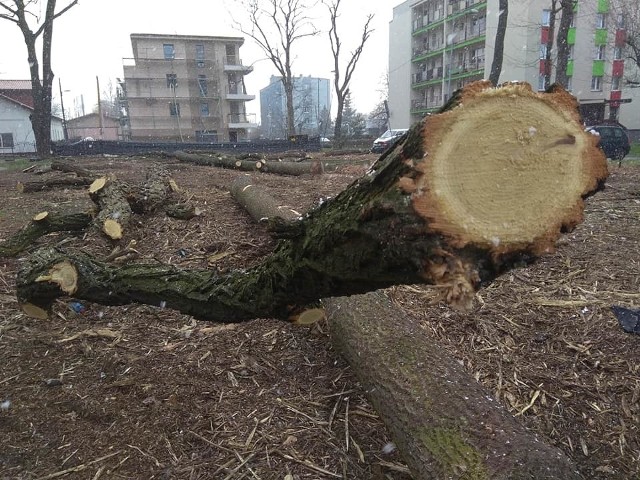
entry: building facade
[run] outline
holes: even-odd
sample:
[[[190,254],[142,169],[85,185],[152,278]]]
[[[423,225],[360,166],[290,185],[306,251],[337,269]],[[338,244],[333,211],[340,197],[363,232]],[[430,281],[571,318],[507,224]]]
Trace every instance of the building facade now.
[[[293,102],[294,106],[294,123],[296,134],[325,137],[330,133],[331,92],[329,79],[299,76],[294,78]],[[263,136],[270,139],[287,138],[287,117],[286,98],[283,84],[280,76],[272,76],[268,86],[260,90],[261,122]]]
[[[33,112],[33,102],[30,80],[0,80],[0,154],[31,153],[36,151],[35,137],[30,118]],[[60,141],[64,140],[63,120],[53,115],[51,121],[51,141]]]
[[[240,142],[249,140],[251,130],[257,128],[255,114],[247,113],[246,103],[256,97],[246,92],[244,77],[254,69],[241,63],[239,50],[245,39],[238,37],[221,37],[145,34],[132,34],[131,39],[134,58],[124,60],[124,79],[120,81],[118,95],[123,115],[123,134],[125,138],[140,141],[152,139],[184,141],[227,142]]]
[[[66,121],[67,138],[71,141],[75,141],[87,138],[92,138],[96,140],[118,140],[122,138],[120,131],[120,119],[109,115],[94,113],[89,114],[73,118]]]
[[[492,62],[499,16],[498,0],[409,0],[394,8],[394,16],[390,26],[390,104],[392,123],[399,128],[407,126],[441,107],[454,91],[473,81],[489,77]],[[569,78],[568,89],[578,98],[585,123],[594,123],[610,119],[617,119],[622,105],[622,91],[624,28],[623,19],[611,11],[608,0],[579,0],[573,14],[573,21],[567,37],[571,49],[567,71]],[[555,46],[547,57],[547,41],[550,34],[551,0],[528,0],[519,2],[510,2],[500,82],[515,80],[529,82],[533,88],[542,91],[547,87],[545,73],[547,68],[551,68],[551,79],[555,78],[554,66],[557,53]],[[561,19],[558,13],[555,24],[556,32]]]

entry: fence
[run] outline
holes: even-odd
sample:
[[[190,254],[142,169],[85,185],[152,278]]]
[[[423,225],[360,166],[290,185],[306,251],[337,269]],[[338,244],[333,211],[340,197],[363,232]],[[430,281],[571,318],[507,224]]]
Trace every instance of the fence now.
[[[83,141],[69,144],[59,143],[53,145],[53,154],[61,156],[92,155],[110,154],[115,155],[134,155],[157,152],[167,152],[180,150],[195,151],[218,151],[226,153],[275,152],[287,151],[292,149],[310,151],[320,151],[321,145],[319,137],[305,139],[298,139],[294,142],[287,140],[263,140],[247,142],[229,143],[214,143],[192,142],[188,143],[178,142],[134,142],[97,140],[91,141]]]

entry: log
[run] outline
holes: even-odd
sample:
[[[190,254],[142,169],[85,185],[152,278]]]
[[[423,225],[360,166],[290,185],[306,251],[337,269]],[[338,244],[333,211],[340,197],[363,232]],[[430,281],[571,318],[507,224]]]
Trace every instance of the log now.
[[[562,451],[545,443],[537,435],[527,430],[441,347],[429,337],[417,321],[407,317],[382,293],[376,292],[357,296],[322,300],[330,326],[332,343],[349,363],[378,413],[389,429],[392,437],[415,479],[434,479],[457,478],[505,480],[510,479],[577,479],[581,478],[570,461]]]
[[[256,185],[249,176],[244,175],[236,178],[232,183],[230,191],[238,203],[258,222],[266,222],[277,219],[286,222],[293,222],[299,218],[301,214],[288,206],[279,204],[274,198],[263,189]]]
[[[82,231],[93,221],[93,215],[87,212],[67,213],[56,214],[48,212],[41,212],[34,217],[33,220],[8,239],[0,244],[0,257],[11,257],[15,256],[33,244],[36,240],[45,235],[53,232],[68,231]]]
[[[17,189],[21,193],[28,193],[54,189],[59,188],[81,188],[91,184],[91,179],[87,178],[72,176],[62,176],[38,181],[18,182]]]
[[[576,225],[582,218],[583,198],[601,187],[607,174],[605,157],[596,145],[597,138],[583,131],[574,97],[561,90],[540,94],[534,93],[528,85],[512,84],[494,90],[488,82],[476,82],[456,96],[460,106],[427,118],[416,125],[374,164],[368,173],[335,197],[308,213],[298,224],[296,233],[279,241],[273,253],[253,268],[221,275],[207,270],[182,270],[170,265],[128,265],[115,269],[80,254],[52,249],[35,253],[19,272],[17,285],[19,301],[47,308],[63,293],[51,283],[34,281],[65,258],[79,270],[79,282],[74,297],[111,305],[136,302],[167,306],[203,319],[232,323],[260,317],[287,318],[290,312],[325,297],[359,294],[397,284],[426,283],[438,285],[446,301],[467,308],[474,298],[475,290],[502,272],[553,250],[558,235]]]
[[[153,212],[167,202],[171,193],[173,192],[173,188],[170,182],[171,180],[167,169],[161,165],[153,164],[147,172],[146,179],[142,186],[138,189],[128,191],[127,200],[133,212],[141,214]],[[172,183],[175,187],[175,182]]]
[[[418,479],[448,478],[452,472],[472,472],[472,478],[510,479],[515,478],[565,479],[578,478],[575,468],[561,451],[547,445],[517,422],[506,410],[439,345],[431,339],[419,325],[391,303],[382,292],[361,295],[322,299],[330,329],[333,345],[350,364],[381,418],[388,427],[414,477]],[[242,205],[249,205],[251,217],[257,221],[280,215],[277,203],[266,190],[257,185],[243,192],[239,185],[249,183],[244,176],[233,183],[232,194]],[[309,309],[291,319],[298,324],[312,323],[325,316],[321,309]],[[251,207],[256,204],[261,205],[257,210]]]
[[[215,167],[232,169],[255,172],[255,171],[266,172],[283,175],[290,175],[297,176],[307,174],[319,174],[323,172],[322,162],[316,160],[308,162],[285,162],[260,160],[256,161],[250,161],[224,156],[208,156],[184,153],[185,152],[177,151],[170,154],[182,162],[193,163],[197,165],[206,165]]]
[[[113,240],[118,240],[122,238],[123,232],[123,227],[127,224],[131,217],[132,211],[127,199],[129,188],[117,180],[113,177],[100,177],[91,183],[89,190],[89,194],[91,198],[98,207],[99,211],[95,219],[96,224],[107,236]]]
[[[69,161],[65,161],[54,159],[51,164],[51,169],[67,173],[74,173],[79,177],[89,179],[92,181],[98,176],[97,174],[72,163]]]

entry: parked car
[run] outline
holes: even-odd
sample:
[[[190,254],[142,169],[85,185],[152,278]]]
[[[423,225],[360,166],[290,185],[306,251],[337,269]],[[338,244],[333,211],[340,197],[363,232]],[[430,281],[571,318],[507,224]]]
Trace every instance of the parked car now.
[[[598,125],[587,127],[586,130],[600,136],[599,146],[608,158],[620,161],[630,152],[630,140],[625,129],[617,125]]]
[[[395,141],[408,131],[408,129],[391,129],[393,130],[388,130],[381,136],[374,141],[371,150],[372,153],[383,153],[395,143]]]

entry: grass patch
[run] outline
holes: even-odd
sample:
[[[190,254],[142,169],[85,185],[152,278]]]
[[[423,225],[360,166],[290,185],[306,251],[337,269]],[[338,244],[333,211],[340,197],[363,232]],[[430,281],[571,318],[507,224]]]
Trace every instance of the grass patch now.
[[[51,161],[39,161],[35,162],[28,159],[29,158],[15,157],[8,157],[4,158],[0,157],[0,171],[16,171],[23,170],[28,167],[36,164],[40,167],[44,167],[49,165]]]
[[[631,156],[635,156],[640,157],[640,143],[632,143],[631,145],[631,149],[629,155]]]

